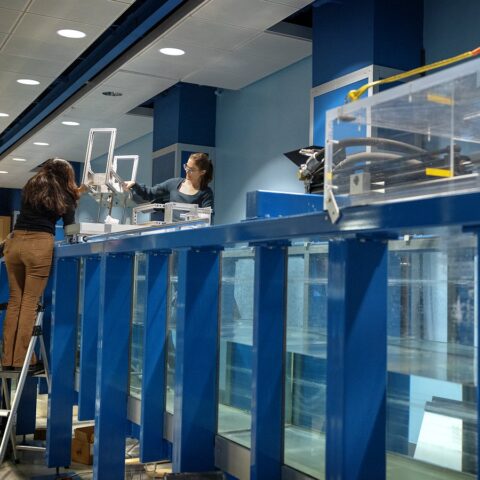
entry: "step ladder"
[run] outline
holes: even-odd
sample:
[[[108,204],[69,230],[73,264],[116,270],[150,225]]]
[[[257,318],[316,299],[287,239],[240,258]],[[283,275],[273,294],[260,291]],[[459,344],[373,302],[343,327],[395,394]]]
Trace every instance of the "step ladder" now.
[[[40,356],[44,365],[44,372],[34,377],[45,377],[47,382],[48,390],[50,394],[50,380],[47,355],[43,338],[42,326],[44,311],[44,307],[39,305],[37,309],[37,314],[36,319],[23,366],[20,372],[16,371],[0,371],[1,391],[5,408],[0,410],[0,416],[7,419],[5,427],[2,434],[2,438],[0,448],[0,464],[3,463],[9,441],[11,442],[13,458],[17,462],[17,457],[16,452],[20,450],[45,452],[45,448],[36,446],[20,445],[16,445],[16,433],[17,413],[26,379],[29,372],[30,363],[38,340],[40,344]],[[10,400],[10,380],[18,378],[14,396],[12,403]],[[0,304],[0,310],[6,309],[7,304]]]

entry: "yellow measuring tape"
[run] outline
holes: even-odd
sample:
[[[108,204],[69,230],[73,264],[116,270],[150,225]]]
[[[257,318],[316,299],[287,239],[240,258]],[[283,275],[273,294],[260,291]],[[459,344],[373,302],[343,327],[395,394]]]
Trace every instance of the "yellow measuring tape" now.
[[[347,95],[347,100],[351,102],[358,100],[363,94],[371,88],[378,85],[399,81],[412,76],[445,66],[463,60],[467,59],[480,54],[480,47],[477,48],[459,55],[427,65],[383,79],[371,82],[364,85],[358,89],[349,91]]]

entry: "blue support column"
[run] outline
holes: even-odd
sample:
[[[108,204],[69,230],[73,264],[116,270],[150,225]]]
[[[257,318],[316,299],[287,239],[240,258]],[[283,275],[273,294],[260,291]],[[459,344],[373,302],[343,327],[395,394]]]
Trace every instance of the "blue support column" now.
[[[368,480],[385,478],[385,443],[387,358],[386,351],[387,295],[387,244],[381,241],[363,241],[359,239],[348,239],[329,242],[328,306],[327,393],[326,479]]]
[[[167,322],[168,274],[169,252],[150,252],[147,256],[146,275],[147,291],[144,326],[144,336],[141,417],[140,434],[140,459],[142,463],[168,458],[168,448],[163,437],[164,427],[166,383],[166,326]]]
[[[54,264],[52,268],[48,282],[43,295],[43,304],[44,308],[43,325],[42,329],[46,352],[47,352],[48,362],[50,365],[50,356],[51,334],[52,310],[53,287],[55,274],[54,269]],[[48,394],[48,386],[45,378],[40,378],[38,384],[38,394]]]
[[[255,274],[253,335],[252,410],[251,473],[250,480],[276,480],[281,478],[281,468],[283,457],[283,451],[284,367],[286,292],[287,246],[279,244],[273,245],[257,246],[255,253]]]
[[[84,303],[81,329],[80,348],[80,370],[78,402],[78,420],[92,420],[95,416],[95,400],[97,357],[98,325],[99,311],[100,273],[100,256],[94,256],[85,258],[84,269]]]
[[[74,397],[75,345],[77,321],[78,260],[74,258],[62,258],[56,261],[54,276],[54,284],[51,331],[50,371],[51,375],[51,390],[48,403],[47,443],[46,462],[48,467],[58,467],[71,465],[72,412]]]
[[[219,277],[219,250],[204,250],[190,249],[179,252],[178,278],[176,368],[175,373],[175,382],[173,442],[173,472],[196,471],[214,470],[214,444],[217,420],[217,376]]]
[[[132,302],[132,255],[120,254],[108,254],[102,257],[100,277],[100,310],[98,330],[98,339],[96,385],[95,429],[93,479],[98,480],[117,480],[125,477],[125,437],[127,425],[127,408],[129,369],[129,345]]]

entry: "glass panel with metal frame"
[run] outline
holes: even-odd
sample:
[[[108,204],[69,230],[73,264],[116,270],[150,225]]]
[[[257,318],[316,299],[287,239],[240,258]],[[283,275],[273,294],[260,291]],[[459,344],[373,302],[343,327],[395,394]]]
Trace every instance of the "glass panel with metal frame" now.
[[[477,253],[475,236],[467,234],[457,234],[449,236],[413,238],[389,242],[388,378],[387,399],[387,479],[394,480],[409,478],[422,479],[452,479],[477,478],[477,368],[476,321],[478,306],[476,302],[476,271]]]
[[[140,399],[142,394],[141,389],[142,381],[143,359],[143,346],[144,324],[146,293],[146,254],[138,252],[134,256],[133,279],[132,304],[130,350],[130,396]]]
[[[252,247],[244,246],[238,246],[224,250],[221,255],[220,339],[219,346],[218,389],[218,434],[244,446],[250,447],[251,439],[251,415],[252,369],[253,320],[254,283],[254,251]]]
[[[325,478],[325,429],[327,334],[326,308],[328,251],[328,245],[324,243],[301,242],[290,247],[288,253],[288,278],[285,363],[285,414],[284,437],[284,464],[316,478]]]
[[[340,209],[353,205],[368,204],[442,195],[456,195],[480,190],[480,89],[479,84],[480,60],[476,59],[384,91],[367,98],[340,106],[327,112],[325,162],[325,208],[331,207],[333,194]]]
[[[169,260],[169,280],[168,295],[167,318],[167,331],[166,364],[166,411],[172,414],[174,413],[174,396],[175,374],[175,356],[176,334],[177,297],[178,287],[178,253],[173,250]]]

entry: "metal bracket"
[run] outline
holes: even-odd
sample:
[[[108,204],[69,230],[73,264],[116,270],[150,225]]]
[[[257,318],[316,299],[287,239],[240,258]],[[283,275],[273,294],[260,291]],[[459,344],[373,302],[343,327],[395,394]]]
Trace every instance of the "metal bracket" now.
[[[338,221],[341,215],[340,209],[339,208],[332,190],[330,188],[327,192],[326,203],[327,211],[331,222],[334,224]]]

